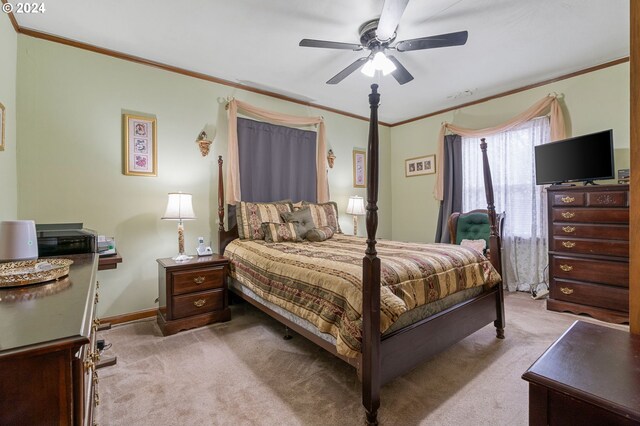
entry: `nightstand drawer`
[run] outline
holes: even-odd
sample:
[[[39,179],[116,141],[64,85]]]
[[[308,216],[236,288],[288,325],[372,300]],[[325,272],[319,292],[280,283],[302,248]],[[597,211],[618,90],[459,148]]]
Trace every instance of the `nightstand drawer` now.
[[[224,286],[225,266],[220,267],[206,268],[188,271],[180,271],[171,273],[173,281],[173,294],[178,295],[186,293],[191,293],[195,291],[201,291],[210,289],[221,288]]]
[[[615,310],[623,312],[628,312],[629,306],[629,294],[628,289],[603,285],[553,279],[550,290],[550,297],[554,299],[580,304]]]
[[[173,297],[173,318],[177,319],[193,315],[196,315],[222,309],[224,308],[224,289],[220,289],[216,290],[208,291]]]

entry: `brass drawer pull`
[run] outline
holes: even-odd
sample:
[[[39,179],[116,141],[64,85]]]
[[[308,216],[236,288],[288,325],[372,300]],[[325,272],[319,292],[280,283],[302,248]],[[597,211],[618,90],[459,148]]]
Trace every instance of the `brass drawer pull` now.
[[[563,218],[568,219],[575,217],[575,213],[573,212],[562,212],[561,214]]]
[[[563,226],[562,229],[565,233],[572,233],[574,232],[576,228],[572,226]]]
[[[198,307],[199,308],[203,306],[206,302],[206,300],[204,299],[199,299],[193,302],[194,306]]]
[[[100,354],[98,350],[94,351],[96,352],[91,352],[89,355],[95,364],[96,363],[100,360]]]
[[[101,323],[100,320],[101,319],[96,318],[93,320],[93,324],[92,327],[95,333],[99,327]]]
[[[199,276],[193,279],[193,280],[195,284],[201,284],[205,281],[205,277],[203,276]]]
[[[92,378],[94,385],[96,385],[100,382],[99,381],[98,373],[95,371],[94,370]]]
[[[573,266],[564,264],[562,264],[561,266],[560,264],[560,269],[565,272],[569,272],[573,270]]]
[[[100,285],[99,281],[96,281],[96,288],[99,289]]]
[[[566,196],[561,198],[562,202],[567,203],[571,203],[575,201],[575,199],[574,197]]]
[[[95,295],[94,304],[98,304],[99,302],[99,295],[97,292]]]
[[[575,242],[569,241],[563,241],[562,244],[565,248],[573,248],[576,244]]]
[[[100,400],[98,392],[95,392],[94,397],[94,404],[95,406],[99,406],[100,402]]]
[[[90,359],[86,359],[84,360],[84,364],[85,370],[87,370],[92,369],[94,366],[94,362]]]
[[[561,287],[560,290],[563,294],[568,295],[572,294],[574,290],[570,288],[566,287]]]

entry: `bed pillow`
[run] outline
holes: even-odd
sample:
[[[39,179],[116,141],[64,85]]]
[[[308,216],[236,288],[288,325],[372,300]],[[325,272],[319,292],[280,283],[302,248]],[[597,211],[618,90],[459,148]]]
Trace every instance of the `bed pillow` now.
[[[331,227],[334,233],[342,233],[339,224],[337,203],[332,201],[324,203],[309,203],[305,201],[302,203],[310,208],[314,224],[318,228],[327,226]]]
[[[302,239],[298,233],[295,223],[265,222],[261,224],[261,225],[265,241],[270,243],[291,241],[296,242],[302,241]]]
[[[474,240],[466,239],[462,239],[460,245],[464,247],[470,248],[482,254],[484,254],[486,247],[486,241],[483,239]]]
[[[321,227],[315,228],[306,233],[306,240],[313,242],[319,242],[324,241],[332,237],[334,233],[333,229],[328,226]]]
[[[293,223],[296,227],[297,231],[301,238],[305,238],[306,233],[315,227],[310,209],[307,207],[296,211],[291,212],[283,213],[281,215],[282,220],[287,223]],[[295,204],[294,207],[295,210]]]
[[[241,202],[236,205],[236,213],[239,238],[242,239],[259,240],[264,239],[264,233],[261,226],[263,222],[283,223],[280,214],[292,211],[292,205],[289,200],[279,201],[280,202],[265,203]]]

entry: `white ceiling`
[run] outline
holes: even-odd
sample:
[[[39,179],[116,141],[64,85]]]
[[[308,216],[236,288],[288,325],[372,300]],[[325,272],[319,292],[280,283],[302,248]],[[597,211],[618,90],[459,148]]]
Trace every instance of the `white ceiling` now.
[[[357,71],[337,85],[326,85],[325,81],[366,53],[350,51],[299,47],[297,43],[303,38],[359,43],[358,27],[364,22],[379,16],[384,0],[108,0],[57,0],[45,2],[45,14],[15,14],[19,27],[40,31],[266,90],[363,116],[369,115],[367,96],[371,82],[379,83],[383,101],[379,113],[381,121],[393,123],[567,74],[629,55],[629,0],[410,0],[397,31],[397,41],[464,30],[469,32],[468,43],[463,46],[398,53],[394,54],[414,76],[414,80],[400,87],[392,76],[369,78]]]

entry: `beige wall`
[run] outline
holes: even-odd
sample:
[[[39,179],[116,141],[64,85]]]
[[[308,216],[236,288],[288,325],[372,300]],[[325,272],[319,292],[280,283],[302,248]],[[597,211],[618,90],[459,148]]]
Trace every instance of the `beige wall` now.
[[[16,99],[17,35],[6,13],[0,13],[0,101],[5,107],[5,150],[0,152],[0,220],[13,220],[18,219],[17,200],[16,134]]]
[[[18,211],[21,217],[32,218],[41,223],[78,221],[102,234],[115,236],[118,250],[125,260],[116,270],[98,272],[101,283],[100,316],[109,316],[153,308],[157,294],[157,258],[174,256],[177,250],[177,223],[159,220],[166,206],[167,192],[179,190],[192,193],[197,220],[185,222],[185,239],[188,252],[194,252],[197,236],[204,236],[215,247],[217,242],[217,155],[226,156],[226,114],[223,101],[228,95],[261,107],[296,115],[324,115],[327,126],[327,143],[337,156],[335,168],[329,170],[331,198],[337,201],[341,212],[341,225],[347,234],[352,232],[351,218],[344,213],[349,195],[365,195],[363,189],[352,188],[352,148],[366,146],[368,131],[367,122],[184,76],[21,35],[18,39],[18,81],[17,85],[19,118],[18,187]],[[122,116],[123,111],[156,115],[158,122],[158,177],[136,177],[122,175]],[[391,201],[389,164],[382,164],[379,236],[391,237]],[[210,135],[217,134],[209,157],[202,157],[194,141],[204,127]],[[381,158],[390,158],[390,129],[381,127]],[[367,93],[362,93],[362,101],[367,103]]]
[[[490,101],[391,128],[392,151],[391,160],[393,239],[410,241],[433,242],[437,223],[439,204],[432,195],[436,175],[430,175],[406,178],[404,174],[404,159],[437,153],[437,139],[441,123],[445,121],[468,128],[481,128],[493,126],[505,121],[518,114],[543,97],[552,92],[563,95],[564,111],[568,126],[568,136],[585,134],[610,128],[614,129],[615,169],[629,168],[629,64],[625,63]],[[441,159],[437,159],[439,167]]]

